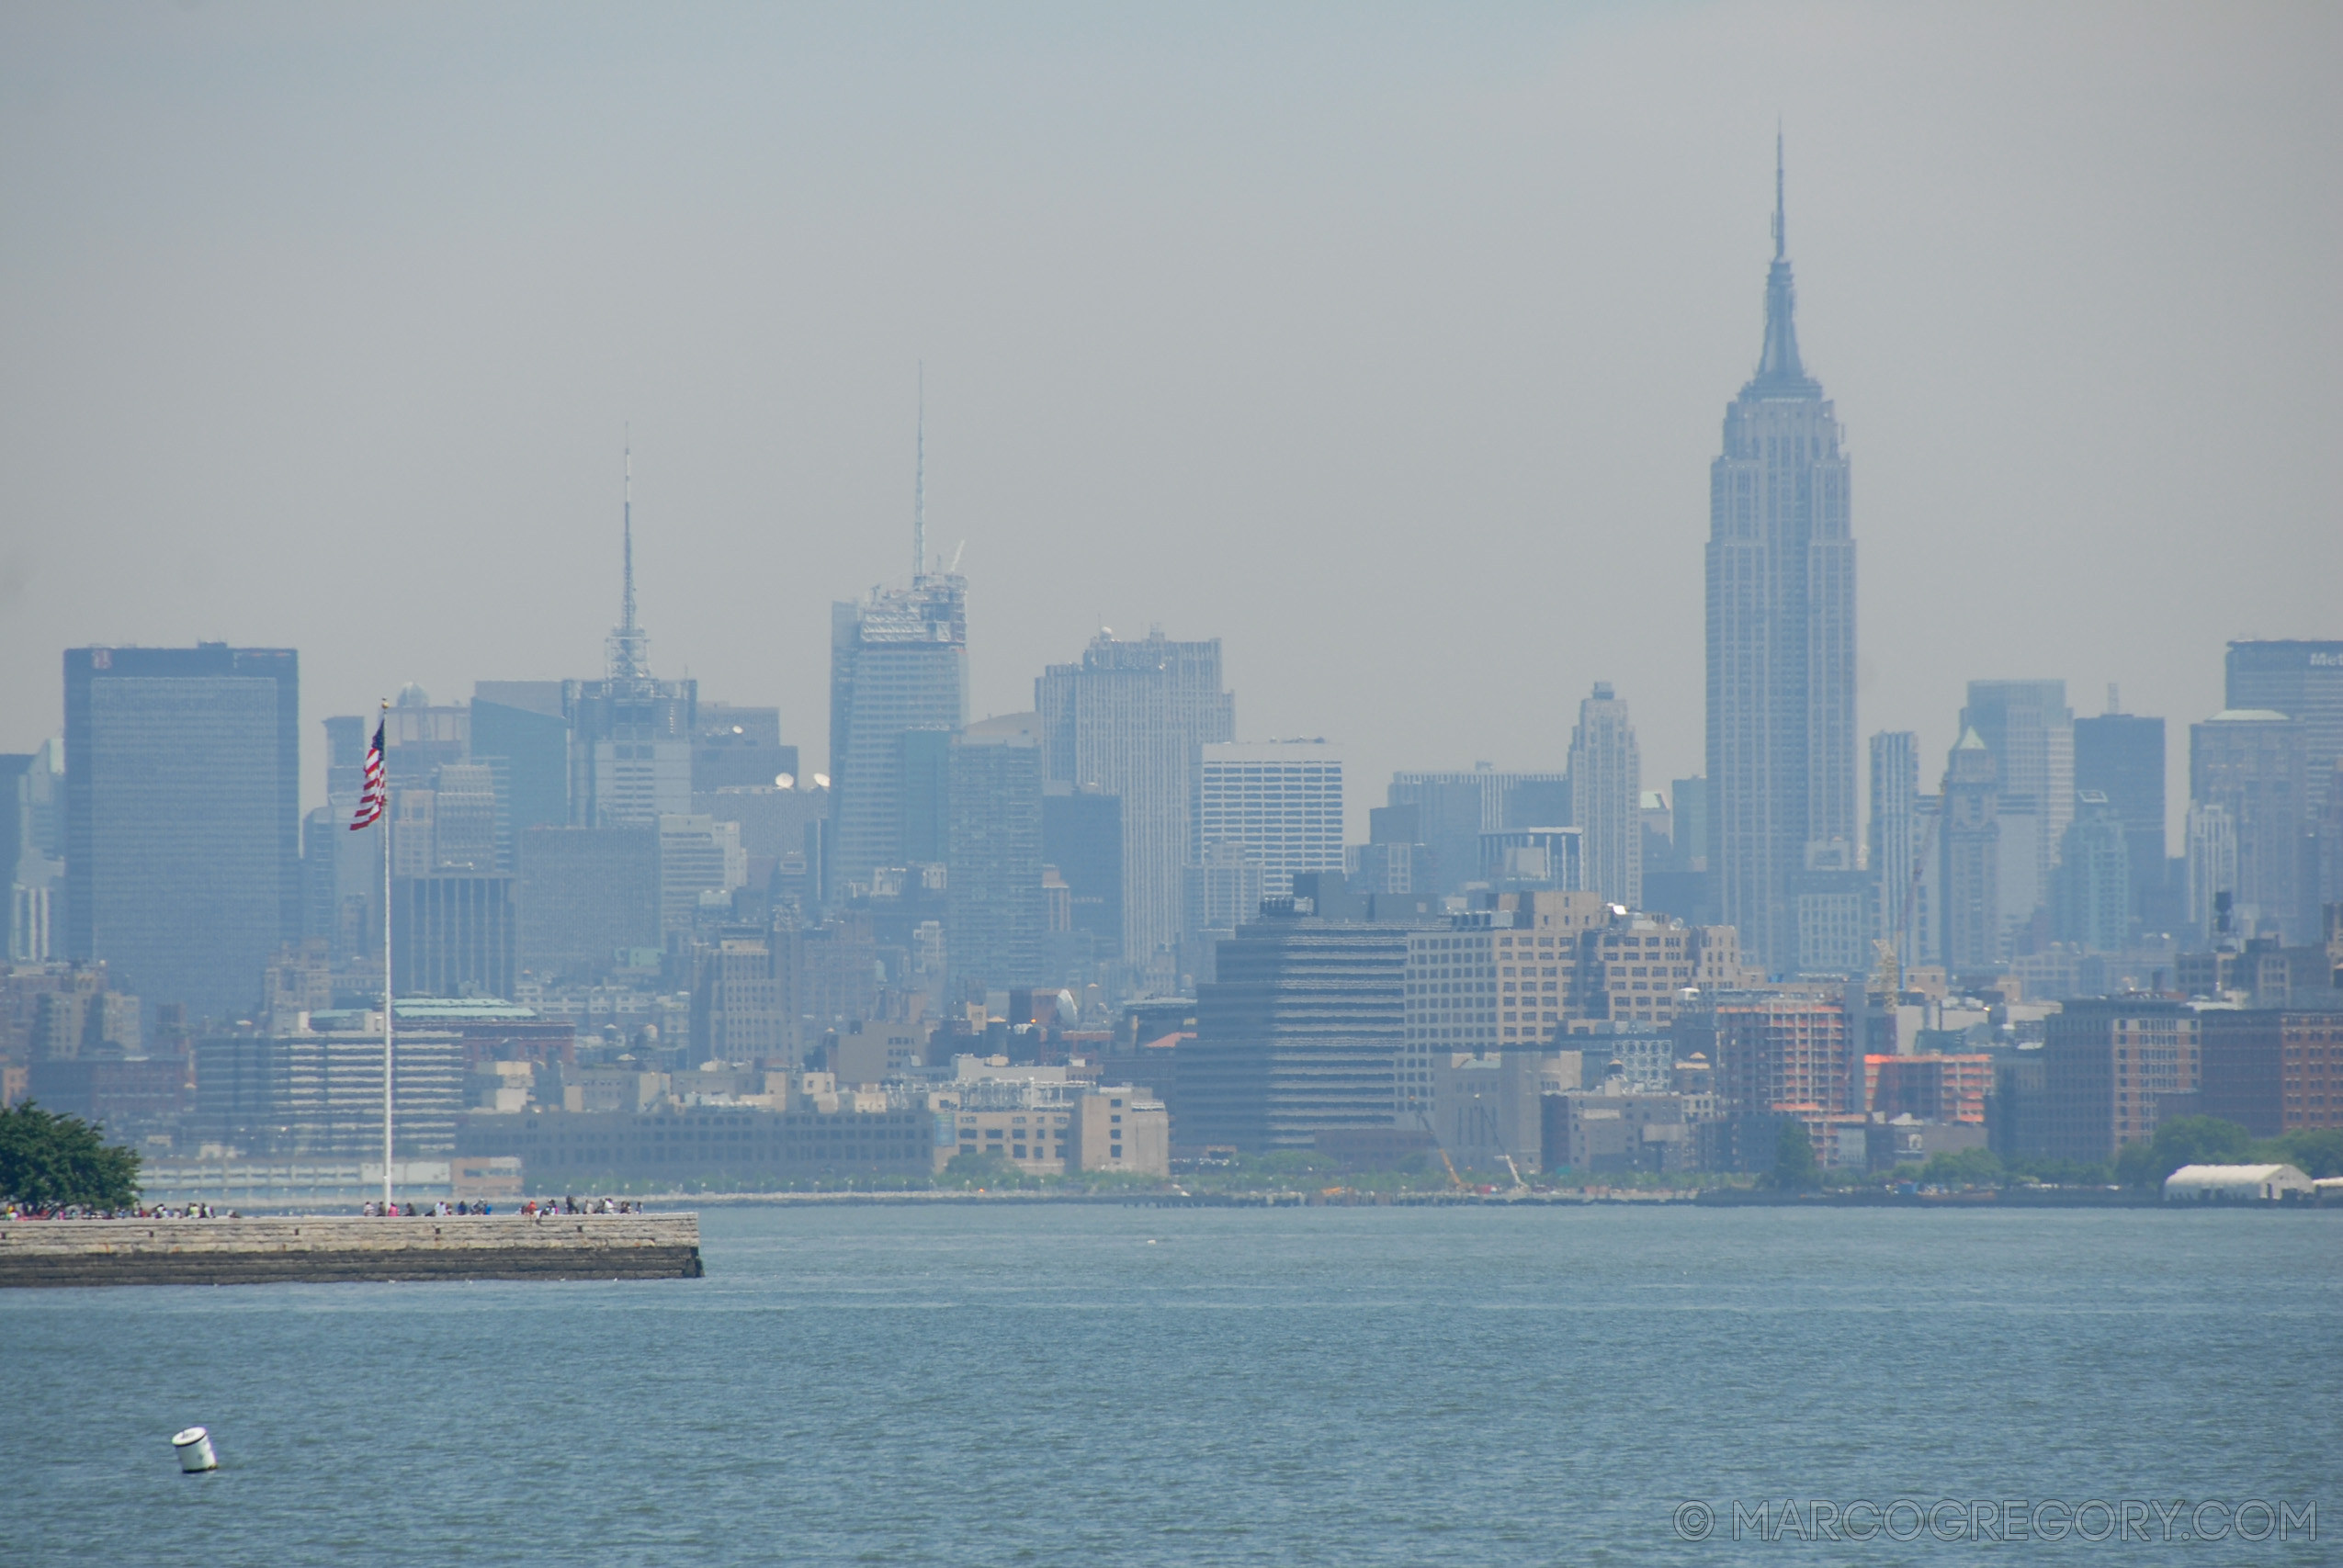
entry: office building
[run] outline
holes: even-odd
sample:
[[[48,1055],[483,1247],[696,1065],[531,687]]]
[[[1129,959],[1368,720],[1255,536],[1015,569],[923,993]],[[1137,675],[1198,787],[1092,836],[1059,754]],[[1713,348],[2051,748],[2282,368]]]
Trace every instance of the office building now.
[[[1352,887],[1365,895],[1432,893],[1436,886],[1431,852],[1421,839],[1421,809],[1413,805],[1375,807],[1369,809],[1369,842],[1353,852],[1346,850],[1346,869]]]
[[[436,770],[432,782],[432,870],[492,874],[499,868],[499,806],[493,770],[482,763],[445,763]]]
[[[1998,892],[2005,930],[2028,919],[2049,900],[2052,872],[2066,827],[2072,820],[2074,795],[2074,718],[2062,680],[1971,681],[1960,721],[1964,732],[1976,734],[1996,762],[1998,815],[2009,820],[1999,836],[2002,848]]]
[[[2116,693],[2111,688],[2108,713],[2074,721],[2075,788],[2101,794],[2124,832],[2129,860],[2128,881],[2134,917],[2154,922],[2167,907],[2159,900],[2168,874],[2166,732],[2164,719],[2116,712]]]
[[[268,956],[301,931],[297,657],[291,649],[232,649],[220,642],[188,649],[83,648],[65,651],[65,956],[105,960],[120,988],[154,1004],[182,1002],[198,1020],[249,1016]]]
[[[1951,969],[1980,969],[2001,964],[2005,955],[1998,882],[2001,867],[1997,761],[1978,735],[1966,729],[1949,757],[1938,830],[1941,892],[1940,961]]]
[[[2306,758],[2308,729],[2303,721],[2269,709],[2226,709],[2190,728],[2190,800],[2194,806],[2221,807],[2234,834],[2235,863],[2234,912],[2242,934],[2274,934],[2288,942],[2309,942],[2320,931],[2311,880],[2316,863]]]
[[[564,978],[586,984],[597,980],[640,951],[659,952],[662,943],[660,831],[654,826],[623,828],[535,828],[520,835],[517,919],[520,964],[544,981]]]
[[[1581,939],[1611,918],[1602,895],[1586,891],[1532,891],[1497,895],[1497,908],[1450,917],[1407,932],[1398,1057],[1392,1106],[1400,1125],[1413,1125],[1434,1112],[1440,1084],[1437,1074],[1455,1058],[1546,1048],[1577,1009]]]
[[[53,739],[36,752],[0,756],[0,886],[8,900],[0,914],[0,955],[16,964],[46,963],[57,938],[53,921],[61,907],[64,874],[62,746]]]
[[[1547,891],[1590,891],[1607,899],[1609,896],[1588,886],[1583,830],[1577,827],[1513,827],[1480,834],[1480,880],[1495,892]]]
[[[1399,1051],[1409,932],[1398,926],[1336,923],[1273,908],[1218,945],[1217,981],[1198,986],[1195,1035],[1176,1046],[1173,1118],[1182,1146],[1228,1145],[1248,1152],[1311,1147],[1318,1134],[1390,1125],[1393,1111],[1395,1063]]]
[[[778,787],[785,775],[794,784],[799,768],[798,749],[781,743],[778,708],[701,702],[696,707],[692,741],[692,789],[696,795],[727,787]]]
[[[1044,780],[1038,726],[1028,714],[973,726],[956,739],[948,754],[948,811],[944,938],[948,977],[947,1005],[999,990],[1035,987],[1044,980]]]
[[[1585,881],[1579,885],[1629,908],[1640,908],[1643,905],[1640,760],[1628,705],[1617,697],[1610,682],[1597,682],[1590,697],[1582,699],[1568,753],[1572,807],[1582,836]]]
[[[1856,1111],[1862,1082],[1856,1043],[1842,1001],[1806,997],[1725,993],[1685,1020],[1681,1043],[1705,1055],[1715,1066],[1715,1082],[1722,1111],[1737,1119],[1795,1116],[1805,1127],[1817,1151],[1826,1147],[1830,1119]]]
[[[2185,912],[2190,938],[2194,946],[2208,946],[2231,934],[2237,879],[2237,848],[2234,822],[2224,806],[2191,803],[2187,815],[2184,873]]]
[[[1233,697],[1223,690],[1219,640],[1173,643],[1156,632],[1144,639],[1124,640],[1103,632],[1086,647],[1081,663],[1049,666],[1036,682],[1048,780],[1120,797],[1123,839],[1123,960],[1156,987],[1168,985],[1183,921],[1183,871],[1192,851],[1192,795],[1201,747],[1233,739]]]
[[[2054,874],[2053,916],[2055,939],[2088,953],[2111,953],[2122,952],[2128,944],[2134,908],[2130,882],[2134,842],[2126,825],[2102,792],[2077,790],[2077,816],[2065,833],[2059,863]]]
[[[1190,945],[1183,954],[1183,971],[1194,976],[1210,977],[1209,948],[1217,940],[1234,935],[1238,929],[1260,918],[1264,897],[1264,874],[1262,866],[1248,855],[1241,844],[1222,840],[1204,846],[1199,862],[1183,868],[1184,901],[1183,942]]]
[[[196,1122],[201,1135],[255,1155],[323,1155],[379,1159],[383,1134],[383,1053],[379,1012],[313,1013],[308,1028],[280,1033],[240,1032],[199,1037],[196,1042]],[[394,1151],[399,1158],[447,1154],[454,1149],[456,1125],[464,1107],[464,1065],[461,1036],[452,1031],[402,1029],[397,1036],[392,1078],[395,1100]]]
[[[571,819],[569,800],[570,738],[560,682],[476,682],[470,709],[470,761],[489,767],[494,779],[499,809],[498,845],[500,869],[512,870],[516,864],[517,835],[538,826],[565,826]]]
[[[2033,1122],[2037,1142],[2021,1153],[2088,1164],[2111,1162],[2125,1143],[2150,1140],[2165,1116],[2194,1113],[2200,1087],[2200,1013],[2187,1003],[2129,995],[2124,998],[2069,1000],[2046,1019],[2041,1114]]]
[[[1899,964],[1907,967],[1922,962],[1917,939],[1919,863],[1925,848],[1924,823],[1919,811],[1919,737],[1912,731],[1877,732],[1870,739],[1870,816],[1868,838],[1869,868],[1876,883],[1882,938],[1891,942]]]
[[[1574,822],[1570,781],[1567,773],[1503,772],[1484,763],[1468,772],[1395,773],[1386,794],[1388,807],[1413,808],[1417,829],[1429,855],[1430,883],[1410,890],[1440,894],[1454,892],[1485,876],[1481,834],[1512,829],[1560,828]]]
[[[392,883],[393,991],[399,997],[508,998],[514,994],[517,971],[518,938],[513,876],[494,873],[457,871],[396,877]]]
[[[1706,771],[1713,793],[1715,889],[1723,922],[1737,927],[1749,952],[1772,972],[1794,963],[1796,937],[1792,884],[1807,863],[1809,845],[1856,841],[1855,550],[1850,529],[1849,469],[1833,406],[1801,364],[1794,322],[1794,295],[1778,169],[1773,257],[1767,283],[1765,338],[1759,368],[1726,413],[1722,452],[1711,468],[1711,534],[1706,549]]]
[[[870,885],[876,868],[909,864],[903,787],[906,738],[916,731],[957,732],[968,723],[968,663],[965,579],[955,574],[922,572],[905,589],[875,589],[865,601],[832,604],[830,761],[832,798],[829,878],[830,897],[843,898],[851,886]],[[932,829],[919,847],[931,848]],[[931,809],[940,792],[926,796]]]
[[[699,814],[662,815],[658,820],[660,925],[662,931],[689,931],[705,909],[720,919],[730,914],[732,891],[746,885],[747,863],[737,824]]]
[[[775,944],[766,934],[726,933],[698,952],[694,969],[692,1027],[693,1060],[748,1063],[793,1056],[796,1042],[790,976],[775,963]]]
[[[2343,641],[2240,640],[2230,643],[2226,651],[2224,707],[2235,709],[2263,709],[2283,713],[2303,724],[2304,767],[2311,792],[2307,807],[2314,820],[2322,818],[2329,805],[2337,762],[2343,761]],[[2343,887],[2328,892],[2329,900],[2343,899]]]
[[[1046,781],[1042,807],[1044,863],[1056,868],[1068,891],[1070,927],[1086,937],[1090,956],[1108,960],[1120,954],[1122,939],[1122,843],[1121,798],[1094,788],[1081,788],[1060,782]]]
[[[562,713],[571,735],[568,793],[572,825],[589,828],[654,827],[662,816],[688,814],[691,808],[693,738],[696,728],[696,681],[661,681],[652,676],[648,657],[648,634],[637,623],[632,552],[629,468],[622,525],[622,615],[606,643],[606,677],[597,681],[566,681],[562,687]]]
[[[2343,1128],[2343,994],[2330,994],[2328,1005],[2238,1009],[2209,1008],[2200,1011],[2202,1112],[2241,1124],[2256,1136],[2267,1138],[2303,1130]]]
[[[1206,848],[1218,843],[1238,845],[1246,858],[1261,867],[1263,897],[1289,897],[1297,873],[1343,870],[1343,763],[1338,752],[1320,739],[1258,743],[1210,742],[1200,745],[1191,804],[1190,863],[1202,864]]]

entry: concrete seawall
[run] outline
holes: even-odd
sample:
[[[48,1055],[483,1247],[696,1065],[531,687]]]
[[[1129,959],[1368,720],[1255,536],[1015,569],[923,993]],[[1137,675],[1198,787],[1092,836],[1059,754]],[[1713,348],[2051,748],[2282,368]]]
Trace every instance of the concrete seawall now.
[[[385,1218],[300,1216],[198,1220],[54,1220],[0,1222],[0,1288],[99,1285],[504,1280],[696,1279],[703,1273],[696,1213],[596,1215],[483,1215]]]

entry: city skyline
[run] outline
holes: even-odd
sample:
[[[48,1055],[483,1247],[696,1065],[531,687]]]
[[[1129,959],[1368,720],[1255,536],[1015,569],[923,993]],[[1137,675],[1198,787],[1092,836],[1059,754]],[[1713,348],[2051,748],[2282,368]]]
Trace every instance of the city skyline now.
[[[1204,48],[1143,65],[1138,40],[1103,24],[1080,48],[1147,93],[1118,112],[1086,111],[1138,160],[1084,241],[1055,210],[1019,237],[945,202],[888,144],[856,144],[876,209],[835,212],[785,155],[769,178],[811,201],[833,237],[812,251],[711,199],[750,176],[736,158],[688,189],[645,178],[644,218],[619,236],[640,276],[585,260],[572,245],[538,308],[515,314],[504,257],[545,243],[480,201],[519,173],[496,158],[441,197],[366,175],[300,200],[172,165],[215,199],[132,268],[217,256],[233,220],[278,232],[294,286],[260,295],[200,266],[221,309],[135,341],[57,328],[88,321],[89,287],[64,267],[117,220],[35,179],[20,160],[0,169],[41,240],[17,271],[0,332],[53,390],[1,433],[24,523],[0,537],[0,655],[43,669],[58,647],[202,639],[301,648],[311,715],[361,711],[408,680],[459,694],[472,679],[574,678],[606,627],[618,492],[617,454],[631,419],[644,619],[662,630],[661,671],[734,699],[778,703],[790,739],[821,753],[822,606],[900,570],[919,361],[929,362],[929,510],[937,554],[969,543],[972,714],[1013,712],[1034,671],[1064,658],[1102,624],[1221,638],[1248,735],[1327,734],[1356,774],[1560,765],[1568,716],[1537,729],[1453,695],[1463,651],[1370,645],[1362,663],[1313,657],[1289,585],[1304,581],[1372,622],[1487,623],[1568,610],[1546,655],[1564,690],[1624,681],[1603,650],[1630,642],[1646,772],[1656,780],[1697,772],[1697,607],[1674,589],[1698,558],[1698,469],[1718,386],[1745,375],[1768,140],[1783,117],[1798,189],[1809,352],[1830,369],[1862,464],[1866,581],[1964,605],[1956,658],[1913,636],[1891,591],[1865,597],[1862,728],[1913,728],[1940,758],[1955,739],[1961,682],[2061,677],[2077,694],[2121,682],[2132,711],[2166,716],[2168,762],[2222,703],[2204,656],[2235,637],[2319,635],[2314,585],[2337,551],[2313,433],[2330,427],[2334,171],[2304,160],[2337,110],[2305,94],[2332,23],[2259,15],[2111,53],[2086,14],[2034,40],[2037,75],[1983,48],[1984,31],[1948,18],[1849,33],[1828,12],[1681,54],[1670,25],[1485,20],[1425,40],[1370,28],[1350,62],[1305,85],[1349,141],[1313,148],[1263,118],[1273,102],[1261,73],[1296,56],[1303,31],[1273,25],[1258,67]],[[4,108],[12,145],[56,146],[55,132],[143,101],[128,92],[121,55],[67,19],[15,22],[13,59],[55,63],[55,86]],[[373,333],[288,336],[319,283],[381,299],[387,321],[436,305],[498,357],[433,358],[426,399],[413,345]],[[701,294],[721,318],[677,299],[673,268],[627,236],[666,227],[768,263],[828,299],[830,328],[746,295],[722,262]],[[1144,213],[1194,226],[1218,175],[1258,271],[1181,282],[1131,245]],[[1527,205],[1426,176],[1471,164],[1483,137],[1395,118],[1370,82],[1410,82],[1443,105],[1476,100],[1534,130],[1488,166]],[[1218,82],[1287,161],[1258,175],[1212,148],[1175,154],[1164,93]],[[321,246],[320,231],[437,233],[482,270],[402,284]],[[951,76],[967,46],[949,43],[919,80],[975,112],[968,147],[1036,155],[1036,171],[1071,174],[1089,154],[1035,148],[979,79]],[[337,55],[316,78],[363,90],[321,113],[346,144],[370,149],[405,91]],[[900,270],[875,274],[888,305],[839,267],[923,208],[945,242],[911,288]],[[246,121],[228,115],[212,76],[187,75],[169,90],[189,146],[241,167]],[[1943,79],[1907,105],[1884,106],[1821,62],[1941,61]],[[2295,569],[2192,575],[2172,566],[2195,518],[2224,517],[2224,548]],[[583,67],[515,66],[509,83],[562,123],[581,110]],[[151,199],[153,184],[100,137],[72,164],[78,188]],[[2188,77],[2239,116],[2149,123],[2150,91],[2189,59]],[[29,750],[59,727],[52,693],[0,694],[0,743]],[[255,45],[234,29],[177,20],[155,37],[227,63]],[[1072,45],[1014,37],[1052,105]],[[557,177],[539,209],[553,232],[583,214]],[[1149,302],[1143,319],[1076,281],[1086,270]],[[1362,245],[1395,218],[1455,239]],[[1264,216],[1304,170],[1306,225]],[[876,57],[868,37],[834,45],[851,86]],[[1473,304],[1408,280],[1481,274]],[[696,123],[641,158],[691,157],[707,133]],[[2008,111],[1982,127],[1953,102],[1993,94]],[[581,42],[583,59],[642,41],[620,28]],[[304,805],[320,804],[315,738],[304,735]],[[1002,292],[1009,262],[1062,257]],[[676,35],[647,58],[696,57],[697,36]],[[754,32],[741,47],[766,60],[787,35]],[[749,398],[730,344],[764,366]],[[744,146],[797,122],[752,116]],[[1945,468],[1947,443],[1994,461]],[[194,284],[153,278],[159,306]]]

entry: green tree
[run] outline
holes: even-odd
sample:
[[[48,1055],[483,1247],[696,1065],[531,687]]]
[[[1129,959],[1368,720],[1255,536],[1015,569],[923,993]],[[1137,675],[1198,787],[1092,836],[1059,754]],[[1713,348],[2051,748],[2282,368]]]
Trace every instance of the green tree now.
[[[130,1148],[105,1144],[99,1129],[75,1116],[50,1112],[28,1100],[12,1109],[0,1110],[0,1200],[42,1207],[73,1205],[106,1209],[131,1208],[138,1201],[140,1156]]]
[[[2294,1165],[2314,1179],[2343,1177],[2343,1129],[2304,1129],[2282,1135],[2267,1145],[2268,1153],[2277,1161]]]
[[[2127,1186],[2157,1187],[2175,1170],[2190,1164],[2239,1164],[2252,1160],[2256,1143],[2247,1128],[2220,1118],[2199,1115],[2175,1119],[2159,1126],[2152,1140],[2124,1145],[2115,1164],[2117,1179]]]
[[[1919,1180],[1941,1186],[1993,1186],[2000,1183],[2006,1175],[2002,1162],[1990,1149],[1982,1146],[1937,1154],[1922,1168]]]
[[[960,1153],[953,1156],[937,1179],[938,1186],[991,1190],[1015,1189],[1028,1184],[1029,1179],[1010,1159],[996,1154]]]
[[[1771,1186],[1786,1190],[1807,1190],[1819,1184],[1819,1171],[1811,1139],[1803,1122],[1793,1116],[1782,1121],[1778,1134],[1774,1164],[1770,1177]]]

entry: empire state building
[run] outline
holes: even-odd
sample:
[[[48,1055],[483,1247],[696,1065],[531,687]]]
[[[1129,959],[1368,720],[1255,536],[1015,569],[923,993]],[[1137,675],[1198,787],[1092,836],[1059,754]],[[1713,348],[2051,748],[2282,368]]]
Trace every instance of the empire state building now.
[[[1760,365],[1725,413],[1722,453],[1711,466],[1711,532],[1706,549],[1706,761],[1714,810],[1711,874],[1724,920],[1738,928],[1743,946],[1773,973],[1793,970],[1799,948],[1797,883],[1806,871],[1852,870],[1856,818],[1854,547],[1850,531],[1850,473],[1833,406],[1800,362],[1777,149],[1777,199]]]

